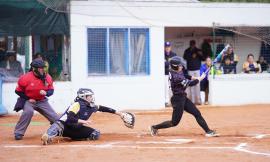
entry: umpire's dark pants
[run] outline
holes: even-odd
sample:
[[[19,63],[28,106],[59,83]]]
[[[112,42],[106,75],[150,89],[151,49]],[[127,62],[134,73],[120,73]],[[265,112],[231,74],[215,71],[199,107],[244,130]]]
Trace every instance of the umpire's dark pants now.
[[[27,128],[30,123],[35,110],[37,111],[44,116],[52,123],[54,123],[59,117],[48,102],[48,101],[47,97],[46,99],[39,101],[33,104],[28,101],[26,101],[24,106],[23,111],[18,122],[17,123],[14,132],[14,134],[17,134],[24,135]]]
[[[166,121],[159,124],[152,126],[156,129],[162,129],[177,126],[179,123],[182,117],[184,110],[189,113],[193,115],[198,123],[204,130],[206,132],[207,132],[211,129],[209,129],[207,124],[202,116],[200,112],[194,104],[184,95],[173,95],[171,99],[171,101],[173,108],[172,118],[170,121]]]

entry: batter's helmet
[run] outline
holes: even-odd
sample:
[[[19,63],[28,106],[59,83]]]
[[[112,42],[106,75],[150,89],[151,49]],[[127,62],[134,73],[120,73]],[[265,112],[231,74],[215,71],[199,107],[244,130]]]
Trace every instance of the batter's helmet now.
[[[172,66],[178,66],[180,65],[184,66],[182,60],[180,56],[175,56],[171,58],[170,63]]]

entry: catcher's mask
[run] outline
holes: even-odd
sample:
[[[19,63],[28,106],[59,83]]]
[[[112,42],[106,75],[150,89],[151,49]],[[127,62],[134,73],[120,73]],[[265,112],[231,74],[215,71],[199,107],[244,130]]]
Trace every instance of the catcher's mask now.
[[[91,105],[94,105],[94,101],[95,101],[94,97],[94,93],[91,89],[85,88],[80,88],[77,92],[77,97],[86,101]]]

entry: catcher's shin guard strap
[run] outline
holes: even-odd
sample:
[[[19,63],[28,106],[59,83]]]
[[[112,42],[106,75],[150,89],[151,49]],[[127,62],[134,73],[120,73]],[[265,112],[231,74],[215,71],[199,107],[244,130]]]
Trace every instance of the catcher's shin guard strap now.
[[[64,128],[64,127],[62,123],[58,121],[54,122],[56,123],[53,123],[47,131],[47,133],[50,138],[58,136],[62,136]]]

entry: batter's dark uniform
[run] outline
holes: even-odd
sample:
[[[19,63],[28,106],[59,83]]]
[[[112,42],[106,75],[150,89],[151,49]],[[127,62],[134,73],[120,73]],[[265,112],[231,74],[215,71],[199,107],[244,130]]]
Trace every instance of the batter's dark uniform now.
[[[116,112],[114,109],[99,105],[91,105],[86,101],[80,98],[76,98],[75,102],[71,105],[68,108],[58,121],[58,124],[61,123],[60,125],[64,127],[62,134],[63,137],[69,137],[74,140],[90,139],[95,140],[99,138],[100,134],[100,132],[94,128],[83,126],[83,124],[79,123],[78,122],[79,119],[84,120],[88,120],[91,116],[94,113],[98,111],[112,113],[114,114]],[[48,133],[49,135],[52,131],[51,132],[49,128]],[[52,130],[54,129],[51,126]]]
[[[203,129],[206,133],[210,131],[211,131],[208,126],[206,122],[197,108],[187,97],[185,90],[187,86],[193,86],[199,83],[199,79],[193,80],[191,80],[191,76],[185,75],[181,70],[181,72],[170,69],[169,73],[169,77],[173,94],[171,101],[173,108],[172,119],[161,123],[157,125],[151,126],[155,129],[162,129],[177,126],[179,123],[182,117],[183,113],[184,110],[189,113],[193,115],[198,123]]]

